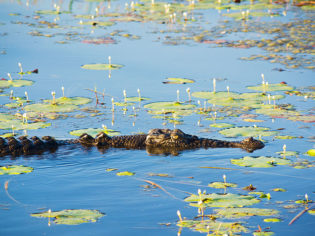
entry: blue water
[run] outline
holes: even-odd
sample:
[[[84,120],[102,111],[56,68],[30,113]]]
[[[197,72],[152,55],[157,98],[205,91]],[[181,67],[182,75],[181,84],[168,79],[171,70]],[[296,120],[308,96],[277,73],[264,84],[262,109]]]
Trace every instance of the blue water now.
[[[176,213],[180,209],[182,216],[192,220],[198,214],[197,210],[182,200],[199,189],[220,193],[224,191],[206,187],[210,182],[221,181],[224,174],[230,182],[237,183],[238,187],[227,192],[247,194],[242,188],[252,183],[260,191],[271,193],[271,200],[264,199],[254,207],[272,208],[280,210],[281,223],[265,223],[262,216],[242,220],[249,229],[248,236],[260,226],[267,227],[278,235],[313,235],[315,231],[313,226],[314,216],[306,213],[292,225],[288,226],[289,221],[304,208],[289,210],[282,207],[304,197],[306,192],[310,199],[315,199],[314,168],[298,169],[288,166],[279,166],[272,168],[248,168],[232,165],[229,160],[248,156],[274,156],[276,151],[281,151],[284,143],[288,150],[298,151],[301,159],[315,160],[303,153],[314,147],[311,137],[314,133],[314,123],[297,122],[260,115],[256,118],[266,121],[259,125],[273,129],[285,128],[280,134],[305,137],[291,140],[280,140],[265,136],[266,147],[251,154],[239,149],[204,149],[184,151],[176,155],[153,155],[143,150],[108,149],[103,153],[94,148],[87,150],[82,148],[74,149],[63,147],[52,153],[29,157],[4,157],[0,159],[0,165],[22,165],[34,167],[33,173],[13,176],[0,175],[0,235],[177,235],[179,228],[175,225],[178,220]],[[62,95],[60,87],[65,86],[65,96],[86,96],[94,99],[87,107],[98,110],[102,114],[94,117],[83,111],[74,112],[64,119],[49,120],[53,126],[43,129],[28,131],[29,135],[51,135],[60,139],[73,138],[68,131],[87,127],[99,128],[103,124],[124,134],[147,132],[152,128],[174,128],[173,124],[152,117],[142,106],[148,102],[136,104],[138,117],[130,117],[134,112],[130,106],[126,114],[117,106],[112,124],[111,100],[113,96],[116,101],[123,101],[123,90],[127,91],[127,96],[136,96],[139,87],[142,96],[150,98],[150,102],[163,101],[175,101],[180,90],[180,101],[188,101],[186,90],[189,86],[192,91],[212,91],[212,78],[227,78],[217,83],[217,91],[225,91],[228,85],[232,91],[247,92],[246,86],[262,83],[260,74],[264,73],[266,79],[270,84],[285,81],[290,85],[298,88],[314,85],[314,71],[304,69],[292,69],[281,72],[272,69],[281,65],[260,61],[243,61],[238,58],[263,53],[261,49],[216,48],[205,44],[190,43],[174,46],[162,44],[165,34],[155,34],[151,32],[169,27],[152,22],[144,23],[120,23],[105,29],[88,27],[80,28],[69,28],[80,24],[72,15],[61,14],[57,20],[65,29],[38,28],[15,22],[36,23],[34,10],[53,9],[53,2],[47,1],[34,2],[28,8],[25,1],[17,2],[2,1],[0,11],[0,51],[6,51],[0,55],[0,77],[6,78],[9,71],[15,79],[19,69],[17,63],[21,62],[25,70],[39,69],[39,75],[33,74],[25,77],[36,81],[32,87],[13,88],[15,96],[23,96],[26,90],[31,100],[51,99],[51,91],[55,91],[58,97]],[[56,211],[67,209],[96,209],[106,214],[96,222],[72,226],[52,224],[48,227],[48,219],[33,218],[29,214],[49,210]],[[203,115],[194,114],[186,117],[181,117],[183,124],[175,126],[185,132],[204,137],[227,139],[218,133],[218,129],[208,127],[213,121],[205,120]],[[82,43],[84,36],[108,36],[113,30],[122,30],[141,37],[138,41],[114,36],[118,44],[97,45]],[[110,79],[107,71],[82,70],[80,65],[92,63],[106,63],[110,55],[113,63],[125,65],[121,70],[113,70]],[[288,96],[280,103],[291,103],[300,111],[306,112],[314,109],[314,100],[295,96]],[[76,0],[73,5],[73,14],[91,14],[99,4]],[[194,79],[197,83],[181,85],[162,84],[167,77],[181,77]],[[210,12],[204,19],[209,20],[211,26],[215,26],[222,18],[216,10],[197,11],[205,15]],[[95,106],[94,93],[88,90],[96,87],[99,92],[105,92],[104,106]],[[63,33],[53,38],[32,36],[28,33],[35,30],[50,33]],[[150,180],[166,189],[173,197],[157,188],[144,189],[143,185],[149,185],[142,180]],[[254,124],[243,121],[239,116],[223,120],[239,126]],[[55,43],[65,39],[64,33],[71,32],[83,33],[64,44]],[[116,176],[117,171],[134,171],[135,176]],[[112,12],[116,8],[124,9],[124,2],[111,2]],[[200,235],[201,233],[183,229],[180,235]],[[168,173],[171,178],[149,176],[150,173]],[[42,15],[41,20],[53,21],[55,16]],[[0,96],[1,105],[10,102],[8,97]],[[291,20],[295,14],[294,10],[282,21]],[[273,192],[272,188],[285,188],[287,192]],[[67,10],[69,1],[62,3],[62,10]],[[232,170],[204,168],[199,167],[224,167]],[[107,172],[106,168],[118,168],[116,172]],[[9,180],[8,191],[2,186]],[[8,108],[0,107],[0,112],[7,112]],[[76,114],[85,115],[85,118],[77,119]],[[206,214],[211,214],[213,209],[206,209]],[[10,89],[5,89],[3,93],[10,93]],[[160,223],[171,223],[167,227]],[[20,13],[13,16],[8,13]],[[105,1],[101,6],[108,6]]]

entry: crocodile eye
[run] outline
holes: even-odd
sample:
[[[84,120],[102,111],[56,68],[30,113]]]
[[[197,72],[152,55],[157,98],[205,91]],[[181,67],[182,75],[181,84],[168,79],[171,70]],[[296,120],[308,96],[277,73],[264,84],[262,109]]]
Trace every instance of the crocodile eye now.
[[[177,135],[173,135],[172,138],[174,139],[178,139],[179,136]]]

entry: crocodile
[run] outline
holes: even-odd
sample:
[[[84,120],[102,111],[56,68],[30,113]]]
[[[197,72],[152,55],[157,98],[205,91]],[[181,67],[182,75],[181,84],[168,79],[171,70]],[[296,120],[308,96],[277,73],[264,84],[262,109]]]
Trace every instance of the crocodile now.
[[[168,154],[177,155],[179,151],[201,148],[240,148],[246,150],[248,153],[264,147],[264,143],[251,137],[245,139],[241,141],[228,141],[204,138],[200,138],[194,135],[187,134],[179,129],[169,130],[171,129],[152,129],[146,134],[126,135],[109,137],[105,132],[99,133],[95,138],[88,134],[84,133],[78,139],[62,140],[57,140],[50,136],[45,136],[40,139],[36,136],[29,138],[26,136],[21,136],[17,138],[12,137],[4,138],[0,138],[0,156],[5,156],[9,155],[13,156],[42,154],[47,151],[50,152],[55,152],[59,146],[70,145],[81,145],[84,147],[91,147],[95,146],[101,150],[105,150],[111,148],[140,149],[146,150],[150,154]]]

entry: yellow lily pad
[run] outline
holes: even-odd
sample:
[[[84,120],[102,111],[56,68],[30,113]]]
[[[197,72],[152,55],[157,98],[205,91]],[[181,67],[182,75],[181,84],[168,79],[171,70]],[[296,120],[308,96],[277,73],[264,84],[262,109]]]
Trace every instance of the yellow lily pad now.
[[[237,184],[232,183],[220,182],[213,182],[207,185],[210,187],[219,189],[224,188],[222,189],[229,187],[237,187]]]
[[[25,173],[29,173],[33,171],[33,169],[34,168],[21,165],[11,165],[7,166],[1,166],[0,169],[0,175],[17,175]]]
[[[21,80],[0,80],[0,88],[18,87],[29,86],[33,85],[34,82],[30,80],[25,80],[19,79]]]
[[[240,218],[254,216],[271,216],[278,215],[280,211],[272,209],[254,208],[224,208],[222,209],[214,209],[216,215],[220,217],[229,218]]]
[[[221,128],[230,128],[235,126],[233,124],[223,123],[213,123],[215,124],[210,124],[210,127]]]
[[[277,222],[281,222],[282,220],[278,218],[266,218],[265,220],[264,218],[264,222],[273,222],[273,223]]]
[[[61,97],[56,99],[55,100],[55,104],[59,105],[60,104],[78,105],[82,105],[90,103],[92,100],[92,99],[84,97]],[[52,104],[53,102],[53,100],[45,100],[43,101]]]
[[[115,174],[118,176],[131,176],[135,175],[135,173],[127,171],[123,171],[125,172],[119,172]]]
[[[97,128],[88,128],[86,129],[74,130],[70,132],[68,132],[72,135],[76,136],[80,136],[84,133],[86,133],[92,136],[93,137],[95,137],[98,133],[103,132],[108,135],[111,136],[115,136],[120,134],[120,132],[113,130],[109,129]]]
[[[191,79],[181,78],[167,78],[165,82],[162,83],[167,84],[181,84],[194,83],[195,81]]]
[[[267,92],[274,91],[289,91],[294,89],[294,88],[285,84],[276,83],[276,84],[260,85],[256,86],[249,86],[246,88],[253,90],[263,91]]]

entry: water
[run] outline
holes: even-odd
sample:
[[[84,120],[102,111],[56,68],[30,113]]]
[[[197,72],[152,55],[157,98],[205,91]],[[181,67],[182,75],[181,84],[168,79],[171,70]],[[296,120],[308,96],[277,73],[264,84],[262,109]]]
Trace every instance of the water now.
[[[242,188],[252,183],[260,191],[271,194],[271,200],[264,199],[254,207],[279,209],[282,223],[266,223],[258,216],[240,220],[249,228],[247,235],[251,235],[259,224],[263,229],[267,227],[278,235],[314,235],[314,216],[306,213],[292,225],[288,226],[289,221],[302,210],[302,205],[294,210],[282,208],[307,194],[310,199],[314,199],[314,168],[298,169],[288,166],[279,166],[271,168],[245,168],[230,164],[230,159],[237,159],[246,156],[276,156],[275,152],[282,151],[283,144],[287,144],[287,150],[299,152],[299,158],[309,160],[314,166],[313,157],[305,156],[306,151],[314,147],[312,136],[314,132],[314,124],[259,115],[255,119],[265,120],[257,125],[275,130],[282,127],[281,135],[304,136],[300,138],[283,140],[265,136],[266,147],[251,154],[239,149],[203,149],[183,151],[175,155],[153,155],[143,150],[110,149],[100,153],[95,147],[91,149],[63,147],[52,153],[29,157],[1,157],[1,166],[12,165],[22,165],[34,167],[33,173],[13,176],[0,175],[1,185],[9,181],[8,192],[2,186],[0,194],[0,235],[176,235],[178,231],[176,210],[180,210],[183,217],[191,219],[198,215],[197,209],[182,200],[192,193],[196,194],[199,189],[212,193],[225,192],[207,187],[210,182],[221,181],[225,173],[228,182],[238,183],[238,187],[227,192],[247,194]],[[39,28],[35,10],[53,9],[54,2],[47,1],[33,2],[26,8],[26,1],[18,2],[2,1],[0,10],[1,50],[6,52],[0,55],[0,77],[7,78],[8,71],[17,79],[18,62],[22,63],[24,71],[39,68],[39,74],[24,76],[35,81],[33,86],[12,89],[16,96],[23,96],[26,90],[32,100],[51,99],[51,91],[56,91],[57,97],[62,96],[61,87],[65,87],[65,96],[86,96],[94,99],[87,107],[98,110],[97,117],[81,110],[69,114],[65,119],[49,120],[51,127],[27,131],[29,135],[51,135],[60,139],[73,138],[68,131],[87,127],[99,128],[103,124],[124,134],[146,132],[152,128],[174,128],[173,124],[154,117],[142,106],[150,102],[165,101],[175,101],[180,90],[180,101],[188,101],[186,90],[189,86],[192,92],[212,90],[212,78],[226,78],[217,82],[217,91],[225,91],[228,85],[232,91],[247,92],[246,86],[261,84],[261,72],[269,83],[277,83],[284,81],[297,88],[314,86],[314,72],[308,69],[286,69],[283,65],[260,61],[243,61],[238,58],[256,54],[264,54],[264,50],[257,48],[244,49],[221,47],[188,41],[175,46],[164,44],[168,35],[178,35],[172,32],[165,34],[153,31],[171,30],[177,27],[170,24],[159,24],[155,22],[123,22],[107,28],[81,27],[74,14],[94,14],[95,6],[107,7],[108,1],[102,3],[78,1],[72,2],[72,14],[50,15],[42,15],[40,19],[60,24],[64,29],[50,29],[43,25]],[[31,217],[30,214],[48,210],[56,211],[67,209],[95,209],[107,214],[96,222],[73,226],[52,224],[48,226],[48,219]],[[204,137],[228,139],[221,135],[216,128],[208,127],[214,121],[204,120],[207,116],[194,113],[189,116],[180,117],[182,124],[175,126],[185,132]],[[136,96],[139,87],[142,96],[152,99],[135,105],[137,116],[129,116],[135,114],[131,106],[125,113],[121,107],[116,107],[113,120],[111,108],[111,97],[122,103],[124,88],[129,96]],[[194,17],[198,20],[190,25],[197,30],[199,26],[210,28],[219,24],[224,17],[214,10],[196,10]],[[289,103],[304,114],[313,114],[313,99],[296,96],[287,96],[278,103]],[[106,63],[110,55],[113,63],[125,65],[121,70],[112,70],[110,80],[107,71],[82,70],[79,66],[90,63]],[[113,37],[118,43],[101,45],[87,44],[81,41],[90,37]],[[196,83],[183,85],[162,83],[168,77],[180,77],[195,79]],[[300,9],[290,8],[286,17],[278,18],[283,22],[293,20],[297,15],[296,10],[302,18],[311,13],[301,13]],[[241,120],[241,115],[227,117],[224,121],[239,126],[250,126],[255,125]],[[109,34],[117,29],[142,37],[137,40]],[[100,101],[106,104],[95,106],[94,93],[88,90],[95,89],[106,94],[105,99],[100,96]],[[50,34],[58,34],[53,37],[39,37],[28,34],[35,30]],[[124,2],[112,2],[110,11],[123,10]],[[203,233],[184,228],[180,235],[199,235]],[[115,176],[118,171],[133,171],[135,176]],[[0,96],[1,105],[10,102],[9,96]],[[71,2],[66,1],[61,4],[61,10],[68,10]],[[168,173],[171,177],[150,176],[150,173]],[[152,187],[145,179],[152,181],[167,191]],[[9,110],[2,105],[0,111],[14,113],[22,110]],[[68,32],[77,32],[70,41],[66,39]],[[286,192],[273,192],[272,188],[286,188]],[[255,114],[255,111],[242,111],[242,114]],[[260,34],[254,34],[244,38],[257,38]],[[213,208],[208,208],[205,214],[212,214]],[[285,68],[283,72],[275,71],[276,67]],[[117,171],[108,172],[106,168],[117,168]],[[200,167],[217,167],[233,169],[217,169]],[[5,94],[10,93],[11,88],[3,90]],[[84,115],[84,118],[75,118],[75,115]],[[260,21],[274,21],[267,18]],[[197,104],[198,99],[194,98],[193,103]],[[67,41],[59,45],[58,41]],[[9,132],[1,129],[1,133]],[[238,34],[230,36],[237,38]],[[299,159],[289,157],[294,161]]]

